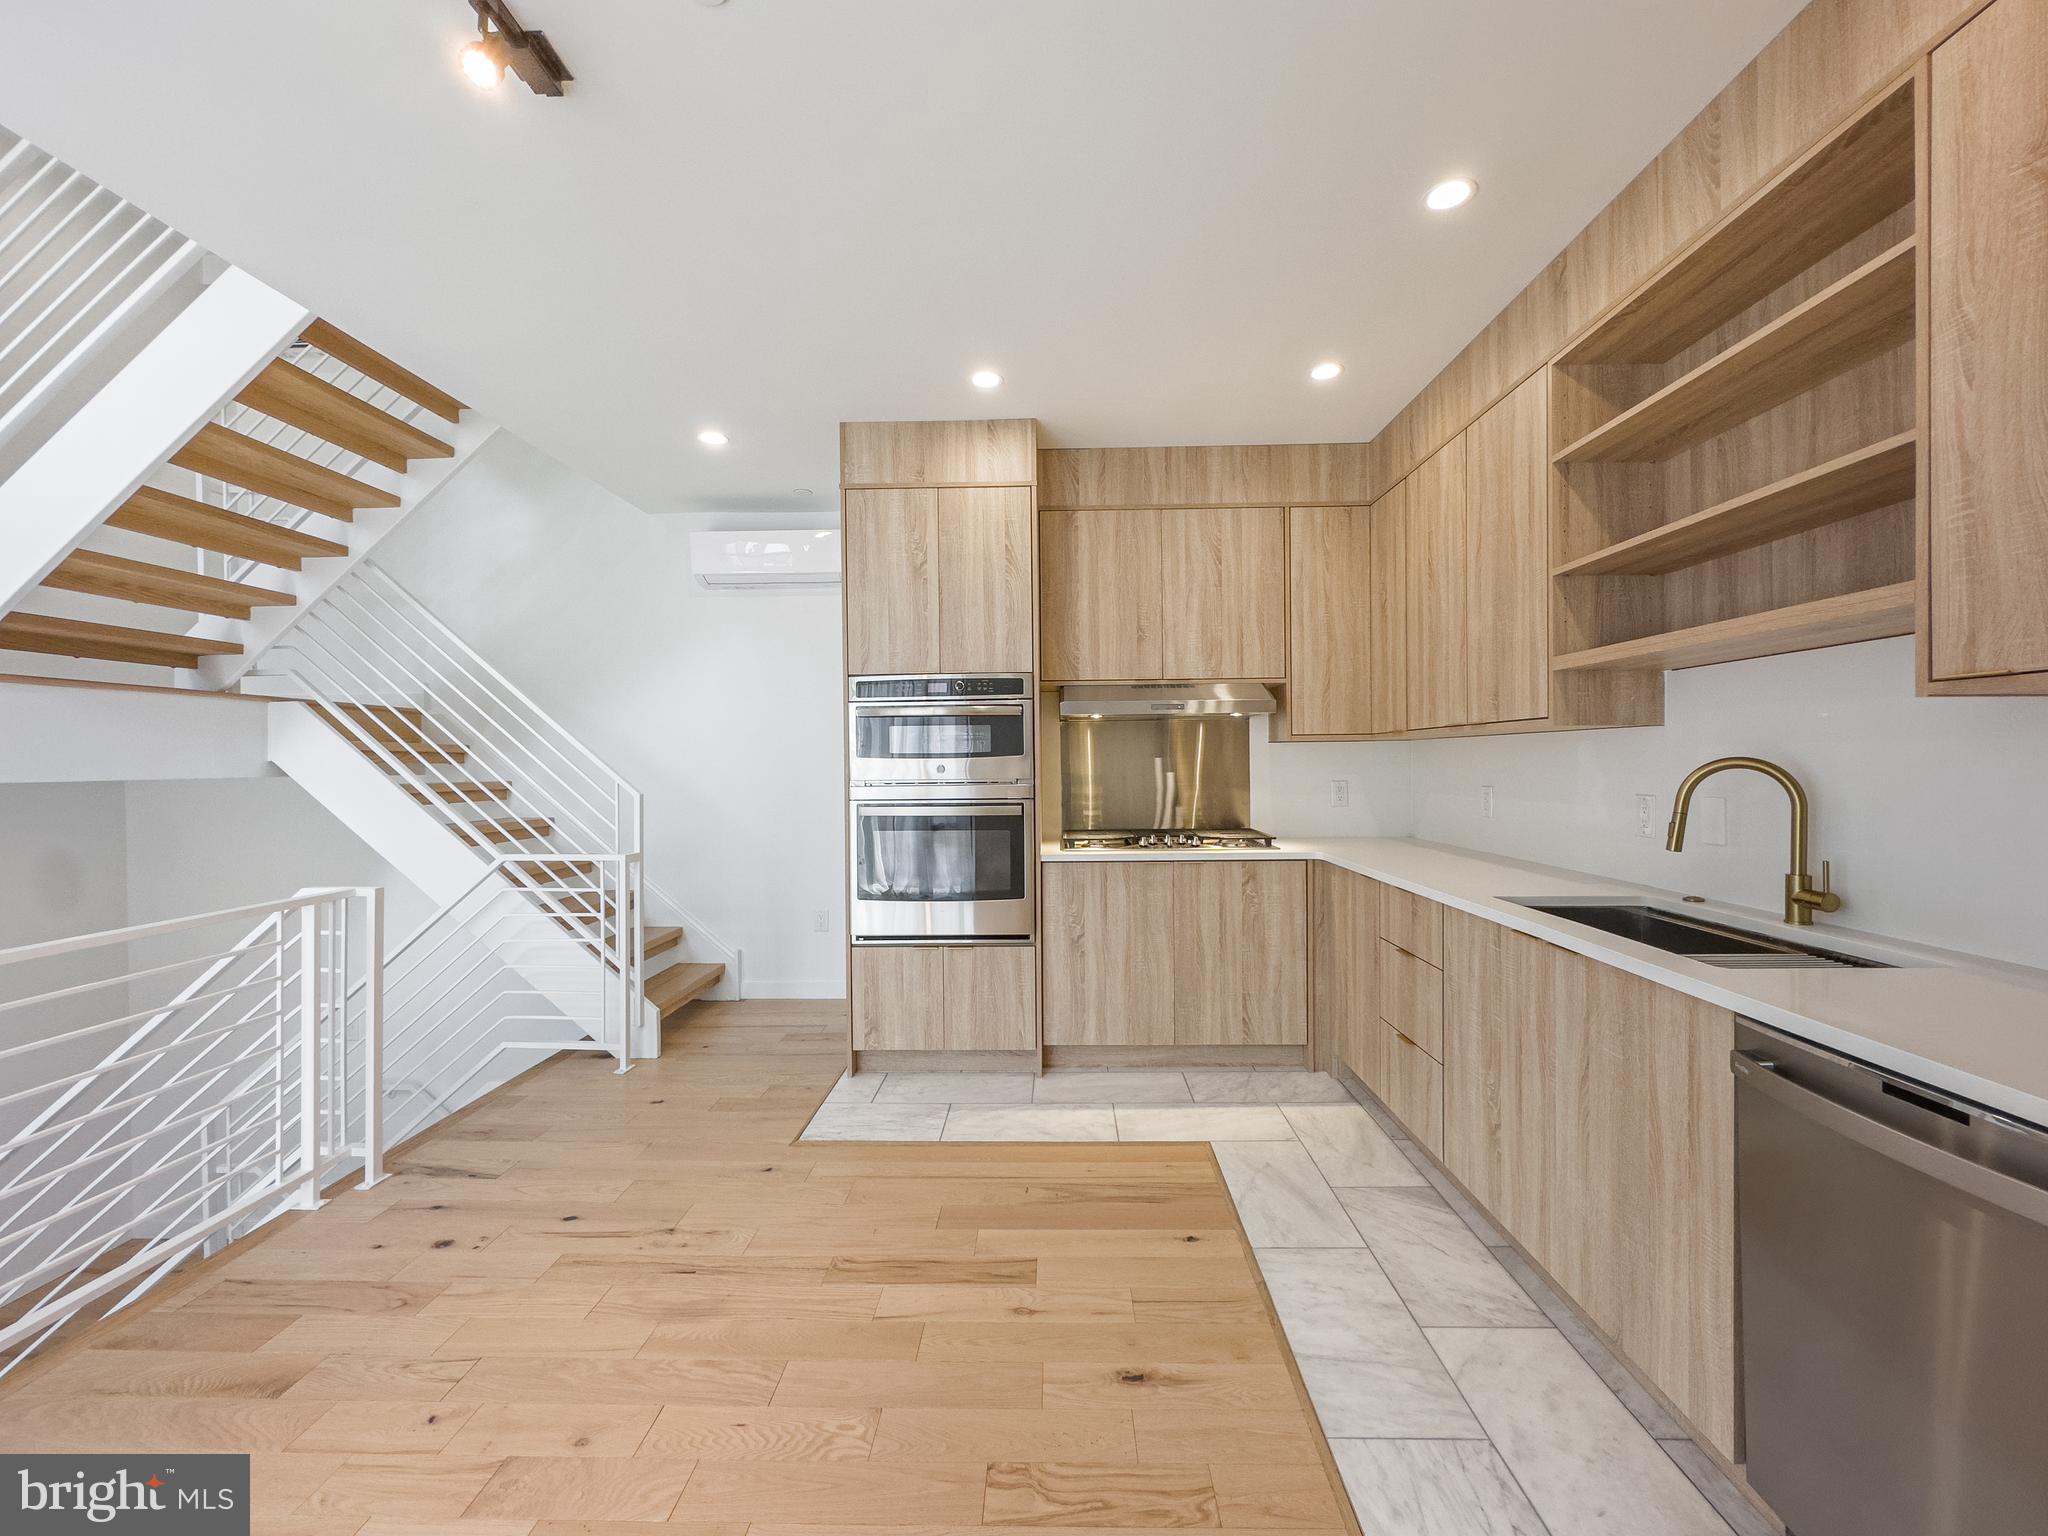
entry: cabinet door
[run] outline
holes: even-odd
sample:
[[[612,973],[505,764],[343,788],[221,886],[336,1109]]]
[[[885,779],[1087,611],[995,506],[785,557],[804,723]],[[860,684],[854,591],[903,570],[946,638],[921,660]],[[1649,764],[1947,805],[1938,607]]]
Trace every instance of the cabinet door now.
[[[853,1034],[856,1049],[939,1050],[946,1048],[944,995],[946,951],[937,947],[857,947],[852,955],[853,1005]]]
[[[1044,1035],[1051,1046],[1156,1046],[1173,1044],[1173,866],[1163,863],[1050,861],[1042,866],[1043,917]]]
[[[1407,507],[1410,483],[1404,480],[1373,505],[1371,523],[1370,604],[1367,653],[1369,730],[1375,735],[1397,733],[1408,728],[1407,696],[1409,664],[1407,538]]]
[[[2048,151],[2048,0],[1998,0],[1933,53],[1931,93],[1929,350],[1928,611],[1930,668],[1935,680],[2048,672],[2048,431],[2044,431],[2043,359],[2048,357]]]
[[[1169,509],[1161,514],[1163,601],[1172,604],[1162,619],[1164,676],[1194,679],[1281,679],[1285,674],[1286,524],[1282,508]]]
[[[1356,507],[1297,507],[1288,509],[1288,606],[1290,635],[1287,701],[1289,734],[1296,737],[1365,735],[1372,731],[1371,690],[1373,655],[1370,636],[1372,545],[1370,508]]]
[[[1305,864],[1293,861],[1191,860],[1172,864],[1173,1009],[1175,1042],[1184,1045],[1303,1045],[1307,1039],[1307,874]]]
[[[1160,514],[1156,509],[1041,512],[1040,522],[1043,673],[1048,681],[1156,680],[1164,675],[1160,622],[1161,582]]]
[[[1322,1049],[1333,1055],[1372,1090],[1379,1092],[1379,1011],[1377,981],[1379,886],[1369,878],[1319,862],[1315,867],[1316,890],[1313,904],[1311,1002],[1316,1037]]]
[[[1444,1071],[1439,1063],[1390,1024],[1380,1024],[1382,1053],[1381,1078],[1384,1086],[1378,1090],[1389,1109],[1417,1142],[1441,1157],[1444,1144]]]
[[[1471,719],[1465,665],[1469,622],[1466,567],[1469,556],[1465,510],[1465,456],[1462,435],[1412,473],[1404,503],[1405,551],[1408,586],[1407,729],[1417,730],[1465,724]]]
[[[1549,577],[1547,491],[1549,480],[1546,376],[1539,372],[1480,418],[1465,432],[1466,576],[1465,691],[1469,724],[1541,718],[1548,714],[1549,658],[1546,642]]]
[[[844,501],[844,588],[846,619],[847,671],[851,674],[936,672],[940,667],[940,598],[937,541],[937,493],[931,490],[847,490]]]
[[[1034,1050],[1037,1045],[1037,954],[1030,945],[974,945],[944,949],[944,1041],[946,1050]]]
[[[938,669],[949,672],[1031,672],[1033,668],[1032,619],[1034,600],[1030,490],[1022,487],[999,488],[942,488],[935,493],[939,602]]]

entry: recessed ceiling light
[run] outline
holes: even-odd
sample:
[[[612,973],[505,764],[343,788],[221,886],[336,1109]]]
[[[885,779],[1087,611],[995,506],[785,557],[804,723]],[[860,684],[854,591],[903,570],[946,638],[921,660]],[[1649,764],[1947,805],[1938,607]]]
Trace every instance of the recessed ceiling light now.
[[[993,370],[981,368],[970,375],[970,383],[978,389],[989,390],[999,387],[1003,381],[1001,375]]]
[[[1467,203],[1476,193],[1476,183],[1468,178],[1459,177],[1442,181],[1431,188],[1426,197],[1426,206],[1435,211],[1450,211]]]
[[[1335,361],[1324,361],[1313,366],[1309,372],[1310,379],[1319,382],[1327,382],[1335,379],[1343,373],[1343,365]]]
[[[697,433],[697,439],[701,444],[711,447],[721,447],[726,445],[728,441],[727,435],[722,431],[715,428],[707,428]]]

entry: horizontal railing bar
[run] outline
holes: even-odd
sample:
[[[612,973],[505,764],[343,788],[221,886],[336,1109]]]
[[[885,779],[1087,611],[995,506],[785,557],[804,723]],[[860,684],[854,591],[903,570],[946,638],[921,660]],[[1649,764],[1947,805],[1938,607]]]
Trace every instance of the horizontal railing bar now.
[[[179,971],[191,965],[206,964],[244,954],[255,954],[265,950],[275,951],[284,947],[283,940],[269,943],[258,942],[238,944],[230,949],[188,958],[143,970],[127,972],[28,997],[0,1003],[0,1013],[77,996],[109,986],[126,984]]]
[[[343,899],[354,893],[351,888],[322,888],[283,900],[223,909],[193,916],[134,925],[130,927],[0,950],[0,966],[75,953],[83,950],[186,931],[214,923],[261,916],[278,915]]]

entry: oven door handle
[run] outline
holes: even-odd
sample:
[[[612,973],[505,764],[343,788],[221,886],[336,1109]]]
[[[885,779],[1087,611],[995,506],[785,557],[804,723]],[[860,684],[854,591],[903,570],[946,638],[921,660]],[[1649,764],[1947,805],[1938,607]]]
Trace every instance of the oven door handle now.
[[[901,704],[882,704],[870,701],[863,701],[849,706],[855,717],[879,717],[973,715],[1024,715],[1026,707],[1022,702],[1006,704],[965,704],[951,705],[939,703]]]

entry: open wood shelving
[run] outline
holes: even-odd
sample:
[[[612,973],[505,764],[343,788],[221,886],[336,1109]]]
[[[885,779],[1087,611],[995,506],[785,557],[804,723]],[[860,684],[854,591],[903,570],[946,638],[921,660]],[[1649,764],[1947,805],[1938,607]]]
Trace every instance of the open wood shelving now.
[[[1674,669],[1759,657],[1912,633],[1914,622],[1914,584],[1909,581],[1840,595],[1676,631],[1671,631],[1557,656],[1553,661],[1554,671]]]

